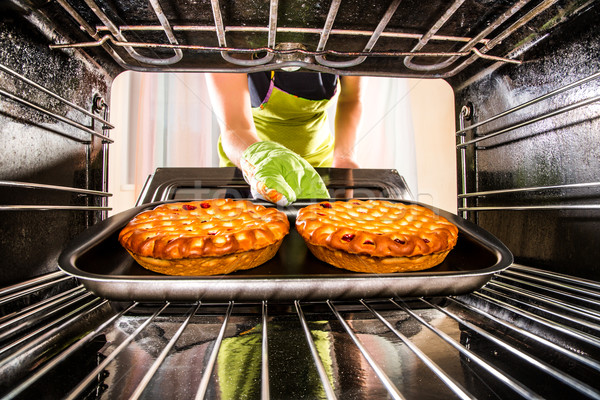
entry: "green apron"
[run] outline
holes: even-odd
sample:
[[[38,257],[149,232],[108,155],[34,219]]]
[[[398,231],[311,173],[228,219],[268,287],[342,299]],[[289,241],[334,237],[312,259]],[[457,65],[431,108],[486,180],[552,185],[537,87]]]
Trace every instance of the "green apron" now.
[[[252,109],[253,117],[259,139],[263,141],[271,141],[279,143],[298,154],[314,167],[331,167],[333,160],[334,138],[328,127],[326,110],[335,100],[339,94],[340,84],[338,79],[337,87],[332,98],[321,100],[309,100],[285,92],[276,87],[274,83],[274,71],[272,71],[270,85],[266,97],[260,106]],[[219,138],[218,149],[220,160],[220,166],[234,166],[227,157],[222,147],[221,138]]]

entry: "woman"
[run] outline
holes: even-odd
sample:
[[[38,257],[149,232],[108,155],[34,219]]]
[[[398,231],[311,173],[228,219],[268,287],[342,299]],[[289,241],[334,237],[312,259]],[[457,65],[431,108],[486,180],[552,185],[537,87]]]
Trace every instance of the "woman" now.
[[[270,71],[250,74],[209,74],[207,80],[215,112],[218,118],[221,130],[219,153],[221,166],[236,166],[241,168],[255,195],[280,204],[289,204],[297,198],[320,198],[328,196],[321,179],[312,167],[326,167],[357,168],[354,149],[356,137],[362,111],[360,77],[346,76],[339,78],[335,75],[307,72]],[[326,109],[337,100],[334,136],[329,132]]]

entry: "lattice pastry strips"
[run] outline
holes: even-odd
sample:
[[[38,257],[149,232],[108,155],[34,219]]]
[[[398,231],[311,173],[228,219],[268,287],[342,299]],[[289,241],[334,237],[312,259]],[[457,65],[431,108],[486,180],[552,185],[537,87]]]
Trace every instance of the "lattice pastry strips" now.
[[[296,220],[296,228],[316,257],[337,267],[359,272],[384,273],[421,270],[432,267],[442,262],[456,243],[458,235],[458,228],[446,219],[436,214],[429,209],[418,205],[408,205],[379,200],[351,200],[347,201],[326,202],[310,205],[300,210]]]
[[[264,263],[275,255],[284,237],[289,231],[289,223],[285,214],[273,208],[268,208],[245,200],[215,199],[210,200],[164,204],[139,214],[130,221],[119,234],[119,241],[138,263],[146,268],[160,273],[174,275],[204,275],[227,274],[239,269],[249,269]]]

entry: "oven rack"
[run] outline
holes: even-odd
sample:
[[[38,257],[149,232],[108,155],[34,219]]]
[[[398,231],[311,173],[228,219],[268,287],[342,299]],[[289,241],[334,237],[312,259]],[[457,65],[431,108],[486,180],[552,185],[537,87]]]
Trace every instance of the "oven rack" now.
[[[91,119],[91,124],[87,126],[73,118],[59,114],[45,107],[28,100],[23,97],[0,88],[0,95],[49,117],[56,121],[64,123],[89,135],[91,139],[82,139],[60,132],[64,137],[89,147],[92,143],[92,136],[101,140],[102,146],[106,146],[114,142],[108,135],[109,130],[114,129],[113,125],[108,122],[108,106],[101,97],[96,97],[93,101],[95,110],[104,112],[103,116],[88,110],[70,101],[10,68],[0,63],[0,71],[20,82],[25,84],[37,91],[51,97],[71,109]],[[105,214],[109,209],[106,199],[113,195],[105,189],[108,187],[105,176],[103,190],[88,190],[90,189],[40,183],[0,180],[0,188],[16,188],[30,190],[44,190],[56,192],[72,193],[84,196],[95,196],[102,198],[103,206],[48,205],[0,205],[0,211],[60,210],[81,211],[100,211]],[[104,148],[103,165],[104,176],[107,175],[108,154]],[[94,122],[101,123],[102,134],[94,129]],[[86,164],[86,170],[89,174],[90,166]]]
[[[56,0],[62,9],[85,31],[92,41],[86,42],[56,43],[49,47],[56,49],[101,47],[122,67],[129,70],[148,71],[162,70],[167,71],[217,71],[221,68],[198,65],[177,67],[188,53],[207,53],[220,54],[226,64],[241,67],[243,71],[259,71],[285,67],[294,68],[302,67],[320,72],[341,72],[345,69],[360,65],[368,58],[399,58],[406,68],[405,72],[398,75],[398,69],[387,71],[386,75],[450,78],[454,76],[479,59],[485,59],[505,63],[521,64],[517,58],[533,45],[527,40],[520,43],[504,56],[495,56],[487,53],[555,4],[558,0],[543,0],[536,2],[529,0],[516,0],[496,18],[475,34],[466,26],[469,36],[438,35],[438,31],[464,6],[464,0],[456,0],[445,9],[436,11],[440,15],[426,32],[418,33],[386,29],[401,0],[392,0],[384,14],[372,30],[361,30],[342,28],[333,28],[339,9],[344,6],[341,0],[331,0],[323,27],[280,26],[278,22],[278,12],[280,5],[278,0],[270,0],[267,26],[227,25],[223,17],[219,0],[211,0],[213,25],[189,24],[173,24],[157,0],[147,0],[159,24],[154,25],[140,24],[115,10],[101,7],[93,0],[85,0],[86,5],[100,23],[96,25],[82,16],[83,9],[76,9],[65,0]],[[227,33],[267,33],[266,46],[246,48],[228,46]],[[311,50],[298,43],[277,43],[275,36],[279,33],[319,36],[318,46]],[[386,50],[375,50],[376,42],[382,37],[414,42],[418,42],[408,51]],[[360,38],[369,37],[367,44],[352,51],[340,51],[327,47],[331,36],[346,36],[349,43],[361,43]],[[182,38],[194,33],[215,32],[218,46],[192,43],[182,43]],[[459,50],[425,51],[429,43],[441,43],[462,44]],[[140,40],[141,34],[150,34],[163,32],[167,42]],[[258,59],[245,59],[234,57],[235,54],[257,55],[266,53]],[[156,51],[172,50],[172,55],[160,57]],[[433,63],[417,63],[414,59],[430,59]],[[140,54],[139,49],[147,50],[152,56]],[[334,60],[327,56],[334,56],[339,60]]]
[[[185,304],[168,303],[111,305],[77,285],[76,280],[57,272],[0,291],[0,366],[5,372],[0,381],[0,395],[6,399],[34,395],[36,390],[49,388],[42,383],[59,370],[77,371],[77,354],[99,340],[104,344],[98,351],[98,361],[80,373],[66,399],[93,393],[99,398],[112,392],[134,399],[142,398],[157,389],[155,382],[163,382],[173,365],[171,358],[182,352],[198,352],[202,365],[177,366],[177,374],[184,374],[186,381],[195,382],[188,397],[213,398],[219,389],[215,370],[226,343],[254,331],[260,360],[255,385],[262,398],[279,398],[280,382],[274,380],[273,355],[282,352],[278,324],[281,318],[297,320],[294,337],[303,339],[302,348],[322,386],[322,396],[329,399],[347,398],[342,367],[344,356],[356,357],[353,366],[370,379],[372,394],[397,399],[418,397],[422,390],[436,398],[542,398],[555,397],[600,398],[596,383],[600,372],[600,285],[596,282],[515,264],[477,292],[456,297],[307,303],[297,301],[286,306],[271,303]],[[153,362],[133,367],[126,386],[117,378],[119,361],[133,349],[151,358]],[[68,283],[67,287],[45,300],[32,302],[31,298],[38,293]],[[336,349],[337,365],[323,353],[323,337]],[[193,339],[195,325],[201,326],[206,336],[196,343]],[[160,346],[143,340],[161,331]],[[48,344],[61,349],[54,354],[47,355]],[[386,357],[381,349],[394,352],[393,357]],[[250,326],[249,331],[241,331],[234,326]],[[416,377],[420,384],[415,386],[409,376]],[[427,388],[422,387],[423,379],[428,379]],[[392,364],[392,358],[406,362]],[[116,335],[125,326],[131,327]]]
[[[600,181],[585,182],[489,190],[469,192],[467,188],[468,184],[467,171],[467,161],[466,148],[471,147],[474,151],[485,150],[486,146],[481,146],[480,142],[512,132],[520,128],[561,115],[565,113],[598,103],[600,95],[592,96],[537,115],[532,115],[502,128],[481,134],[477,134],[477,129],[545,101],[550,101],[560,95],[572,90],[580,89],[586,84],[597,81],[600,77],[600,71],[548,92],[516,106],[470,125],[466,125],[466,120],[470,119],[473,113],[472,105],[465,105],[459,114],[459,128],[456,132],[460,182],[458,197],[458,210],[465,219],[469,212],[538,210],[600,210],[600,204],[555,204],[533,205],[499,206],[468,206],[468,200],[497,196],[550,191],[555,190],[569,190],[600,187]],[[467,133],[472,134],[472,139],[466,140]]]

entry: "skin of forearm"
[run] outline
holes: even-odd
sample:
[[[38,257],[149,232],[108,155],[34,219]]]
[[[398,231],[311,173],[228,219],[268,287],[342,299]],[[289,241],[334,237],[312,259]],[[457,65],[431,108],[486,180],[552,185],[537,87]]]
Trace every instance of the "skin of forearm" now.
[[[342,100],[338,102],[335,119],[335,138],[334,159],[340,160],[345,159],[355,162],[355,151],[356,139],[361,119],[362,111],[362,102],[358,99],[354,99],[346,101]]]
[[[230,161],[238,167],[240,167],[240,159],[245,149],[252,144],[259,141],[259,140],[254,130],[239,130],[221,129],[221,140],[223,148]]]
[[[240,159],[245,149],[252,144],[259,141],[253,121],[246,74],[207,74],[207,84],[214,112],[217,117],[220,126],[222,146],[231,162],[240,168]]]

